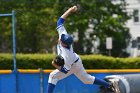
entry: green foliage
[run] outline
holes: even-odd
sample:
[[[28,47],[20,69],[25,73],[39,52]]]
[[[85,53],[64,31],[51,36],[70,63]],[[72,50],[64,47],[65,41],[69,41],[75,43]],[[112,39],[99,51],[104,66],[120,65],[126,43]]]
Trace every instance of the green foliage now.
[[[0,7],[0,13],[11,13],[12,10],[15,10],[16,14],[16,30],[17,52],[21,53],[32,53],[41,52],[52,51],[52,46],[54,46],[57,41],[57,37],[56,34],[57,34],[56,29],[56,21],[58,16],[56,15],[55,15],[57,11],[55,7],[55,0],[32,0],[1,0]],[[12,47],[11,38],[13,38],[8,36],[10,35],[11,36],[12,31],[11,22],[11,17],[0,17],[0,46],[5,46],[4,47],[2,47],[2,51],[0,49],[0,52],[10,52],[12,51],[11,45]],[[4,34],[7,33],[9,34]],[[55,36],[56,38],[54,38]],[[9,51],[10,49],[11,51]]]
[[[96,11],[98,11],[99,12],[95,12],[94,17],[97,22],[95,24],[95,28],[94,26],[95,33],[100,39],[100,44],[99,49],[102,54],[106,54],[106,38],[108,37],[112,37],[113,39],[113,43],[112,56],[118,56],[118,57],[122,55],[120,54],[124,52],[122,51],[126,48],[131,37],[129,33],[129,29],[125,26],[126,21],[130,18],[125,11],[126,11],[126,2],[124,0],[120,0],[120,3],[116,4],[112,3],[111,0],[102,0],[97,0],[96,3]],[[100,1],[103,3],[101,4],[100,5]],[[117,17],[114,17],[115,16]]]
[[[83,59],[83,63],[86,68],[91,69],[135,69],[140,68],[140,62],[137,60],[140,60],[140,58],[117,58],[105,56],[99,55],[84,55],[80,57]]]
[[[125,0],[119,0],[122,2],[118,4],[113,4],[111,1],[113,0],[90,0],[90,2],[87,2],[87,0],[32,0],[1,0],[0,3],[0,13],[11,13],[12,10],[15,10],[16,14],[16,24],[17,52],[20,53],[40,53],[48,51],[48,52],[52,52],[52,48],[57,44],[58,35],[56,31],[56,23],[58,18],[70,7],[74,5],[76,5],[80,6],[80,10],[76,13],[68,17],[68,18],[65,25],[68,32],[69,33],[78,32],[78,36],[79,40],[74,43],[74,50],[79,53],[82,54],[87,53],[85,54],[90,54],[93,47],[92,40],[94,39],[93,36],[95,35],[100,39],[100,43],[99,52],[103,54],[106,54],[105,40],[107,36],[112,37],[113,37],[113,43],[112,56],[120,56],[120,55],[126,47],[129,40],[130,39],[129,30],[126,26],[125,28],[125,23],[129,18],[125,10],[126,3]],[[2,46],[0,52],[10,52],[12,51],[11,32],[11,18],[9,17],[0,17],[0,46]],[[95,26],[92,28],[94,31],[90,33],[90,34],[89,38],[84,38],[86,37],[85,33],[88,28],[89,28],[89,24],[91,24]],[[84,47],[88,47],[86,51],[84,51]],[[117,15],[114,18],[113,15]]]
[[[83,62],[84,67],[87,69],[135,69],[140,68],[140,58],[116,58],[110,57],[99,55],[81,55],[81,58]],[[47,69],[54,69],[54,68],[51,64],[52,59],[53,61],[54,56],[51,54],[17,54],[17,68],[20,69],[36,69],[40,68]],[[11,54],[0,54],[0,69],[13,69],[13,55]]]
[[[17,68],[20,69],[36,69],[41,68],[52,69],[53,67],[51,66],[51,62],[53,58],[53,55],[51,54],[17,54]],[[11,54],[0,54],[0,69],[13,69],[13,55]]]

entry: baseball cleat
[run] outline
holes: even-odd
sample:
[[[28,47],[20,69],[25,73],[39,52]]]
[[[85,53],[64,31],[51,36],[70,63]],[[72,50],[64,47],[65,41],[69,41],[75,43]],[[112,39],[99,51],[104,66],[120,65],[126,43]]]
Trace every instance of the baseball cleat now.
[[[109,79],[105,78],[105,82],[106,81],[110,83],[110,86],[108,88],[104,86],[100,86],[100,92],[98,93],[121,93],[119,89],[119,83],[118,85],[119,80],[118,79],[108,78]]]
[[[111,92],[116,93],[121,93],[119,89],[118,81],[115,79],[109,79],[109,81],[111,84],[111,86],[107,89]]]

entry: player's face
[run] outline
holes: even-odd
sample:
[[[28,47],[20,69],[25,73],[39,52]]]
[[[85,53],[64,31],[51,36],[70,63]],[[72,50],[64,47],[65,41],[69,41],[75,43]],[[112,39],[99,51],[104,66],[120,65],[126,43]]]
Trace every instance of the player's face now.
[[[61,39],[60,42],[63,47],[67,47],[67,45],[63,43],[62,43]]]

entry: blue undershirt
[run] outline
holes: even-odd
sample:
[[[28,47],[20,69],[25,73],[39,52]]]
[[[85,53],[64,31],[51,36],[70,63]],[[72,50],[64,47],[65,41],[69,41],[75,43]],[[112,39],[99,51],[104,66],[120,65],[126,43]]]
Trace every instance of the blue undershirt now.
[[[59,28],[59,26],[63,25],[63,24],[65,20],[66,19],[64,19],[60,17],[57,22],[57,28]]]

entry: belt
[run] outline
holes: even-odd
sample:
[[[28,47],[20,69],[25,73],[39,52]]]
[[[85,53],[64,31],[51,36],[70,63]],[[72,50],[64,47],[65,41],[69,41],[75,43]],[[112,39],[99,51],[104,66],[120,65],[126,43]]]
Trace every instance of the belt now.
[[[78,57],[78,59],[73,63],[77,63],[79,59]]]

